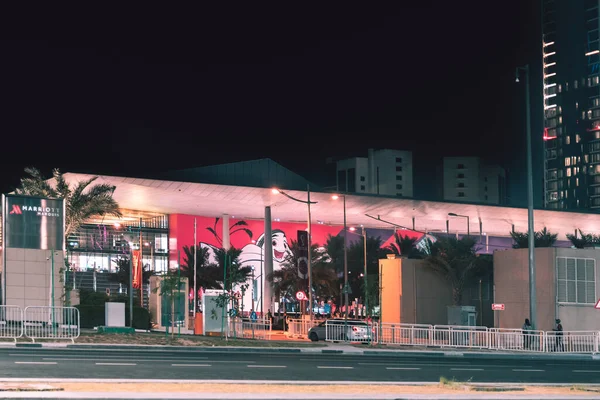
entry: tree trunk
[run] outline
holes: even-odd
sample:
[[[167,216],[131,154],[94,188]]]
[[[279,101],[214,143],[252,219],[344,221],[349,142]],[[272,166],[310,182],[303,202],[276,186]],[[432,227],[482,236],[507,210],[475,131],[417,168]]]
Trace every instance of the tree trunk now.
[[[172,324],[172,337],[174,337],[175,327],[175,313],[174,315],[175,307],[175,302],[174,295],[172,295],[171,298],[171,308],[172,314],[171,312]]]
[[[462,288],[457,287],[453,287],[452,289],[452,293],[453,305],[456,306],[460,306],[462,302]]]

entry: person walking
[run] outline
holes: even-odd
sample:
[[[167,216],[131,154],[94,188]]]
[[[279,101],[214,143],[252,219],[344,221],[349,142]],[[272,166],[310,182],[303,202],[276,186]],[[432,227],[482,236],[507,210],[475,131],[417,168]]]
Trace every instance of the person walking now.
[[[555,322],[555,326],[553,330],[555,333],[555,351],[564,351],[563,338],[563,327],[560,319],[556,319]]]
[[[532,341],[531,334],[532,326],[529,319],[527,317],[522,327],[523,341],[523,345],[524,349],[529,350],[531,349],[531,345]]]

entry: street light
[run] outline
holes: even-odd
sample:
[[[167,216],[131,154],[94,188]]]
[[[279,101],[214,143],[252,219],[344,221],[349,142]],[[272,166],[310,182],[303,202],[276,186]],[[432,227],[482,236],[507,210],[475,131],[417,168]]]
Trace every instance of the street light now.
[[[526,126],[527,163],[527,186],[528,208],[528,236],[529,276],[530,318],[533,330],[536,326],[536,303],[535,270],[534,223],[533,200],[532,153],[531,132],[530,99],[529,69],[529,65],[516,68],[516,82],[519,82],[519,75],[521,71],[525,77]]]
[[[277,188],[273,188],[272,191],[273,194],[281,194],[290,199],[291,200],[301,203],[306,204],[308,209],[308,253],[307,257],[308,269],[308,283],[309,301],[310,305],[309,310],[310,321],[313,319],[313,307],[312,284],[312,275],[311,244],[311,237],[312,233],[311,224],[311,204],[317,204],[317,202],[310,200],[310,187],[311,186],[307,185],[307,199],[306,201],[298,199],[292,196]]]
[[[467,220],[467,236],[470,236],[470,221],[469,216],[457,214],[455,213],[449,213],[446,215],[453,217],[459,217],[466,218]]]
[[[344,243],[343,247],[344,251],[344,301],[345,311],[344,316],[345,322],[347,325],[348,313],[348,275],[347,252],[347,234],[346,211],[346,195],[332,195],[332,200],[338,200],[341,196],[343,199],[343,214],[344,236]]]

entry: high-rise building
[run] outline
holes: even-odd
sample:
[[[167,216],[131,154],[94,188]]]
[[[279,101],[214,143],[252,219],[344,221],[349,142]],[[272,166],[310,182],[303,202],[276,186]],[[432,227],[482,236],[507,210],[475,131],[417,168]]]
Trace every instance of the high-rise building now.
[[[544,107],[544,201],[546,209],[587,209],[600,208],[600,73],[599,18],[600,0],[543,0],[543,85]]]
[[[336,182],[337,190],[342,192],[372,194],[403,197],[413,197],[413,191],[412,152],[387,149],[378,150],[369,149],[367,157],[359,157],[341,160],[337,162],[337,175]]]
[[[453,201],[490,204],[505,205],[507,200],[506,191],[506,174],[504,169],[499,166],[484,164],[478,157],[445,157],[443,160],[443,199],[447,201]]]

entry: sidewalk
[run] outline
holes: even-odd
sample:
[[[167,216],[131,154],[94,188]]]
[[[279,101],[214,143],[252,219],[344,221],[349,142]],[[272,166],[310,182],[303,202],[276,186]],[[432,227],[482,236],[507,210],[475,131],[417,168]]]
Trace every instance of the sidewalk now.
[[[144,349],[165,351],[210,352],[293,353],[332,354],[356,355],[401,356],[409,357],[420,356],[458,358],[496,359],[542,360],[559,359],[576,361],[581,360],[588,360],[600,361],[600,354],[544,353],[510,352],[504,351],[477,351],[465,349],[443,349],[438,348],[424,349],[393,349],[371,348],[365,345],[364,348],[352,344],[338,343],[324,343],[326,347],[297,347],[265,347],[213,346],[189,346],[155,345],[117,344],[88,343],[84,344],[74,344],[62,342],[42,343],[7,343],[0,343],[0,347],[22,347],[84,349],[105,349],[110,348],[116,350],[139,350]]]

